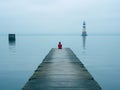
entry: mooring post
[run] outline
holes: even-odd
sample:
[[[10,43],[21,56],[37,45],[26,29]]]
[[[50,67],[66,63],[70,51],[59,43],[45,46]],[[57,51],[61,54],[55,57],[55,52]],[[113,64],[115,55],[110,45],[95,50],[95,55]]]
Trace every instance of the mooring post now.
[[[8,37],[9,41],[15,41],[16,40],[15,35],[16,34],[8,34]]]

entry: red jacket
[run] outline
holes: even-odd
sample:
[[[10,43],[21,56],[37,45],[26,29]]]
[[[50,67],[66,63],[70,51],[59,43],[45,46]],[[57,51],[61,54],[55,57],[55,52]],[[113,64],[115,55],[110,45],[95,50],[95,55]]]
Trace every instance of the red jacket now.
[[[62,44],[58,44],[58,49],[62,49]]]

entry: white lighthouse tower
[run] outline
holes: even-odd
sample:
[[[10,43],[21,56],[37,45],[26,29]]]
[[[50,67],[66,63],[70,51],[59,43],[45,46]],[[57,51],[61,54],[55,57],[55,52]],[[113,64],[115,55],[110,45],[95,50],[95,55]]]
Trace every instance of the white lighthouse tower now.
[[[83,25],[82,37],[83,36],[87,36],[86,28],[86,24],[84,20]]]

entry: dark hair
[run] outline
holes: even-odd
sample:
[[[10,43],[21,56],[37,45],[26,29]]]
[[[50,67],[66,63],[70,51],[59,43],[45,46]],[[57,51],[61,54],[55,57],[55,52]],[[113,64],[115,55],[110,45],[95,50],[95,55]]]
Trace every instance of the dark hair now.
[[[61,44],[61,42],[58,43]]]

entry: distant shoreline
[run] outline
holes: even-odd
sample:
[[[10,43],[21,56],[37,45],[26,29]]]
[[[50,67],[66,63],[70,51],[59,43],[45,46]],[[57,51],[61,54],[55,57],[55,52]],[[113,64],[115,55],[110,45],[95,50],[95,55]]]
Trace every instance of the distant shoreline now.
[[[16,33],[16,35],[21,36],[81,36],[81,34],[30,34],[32,33],[28,34],[24,34]],[[120,34],[88,34],[88,36],[120,36]],[[8,34],[0,34],[0,36],[8,36],[9,32]]]

